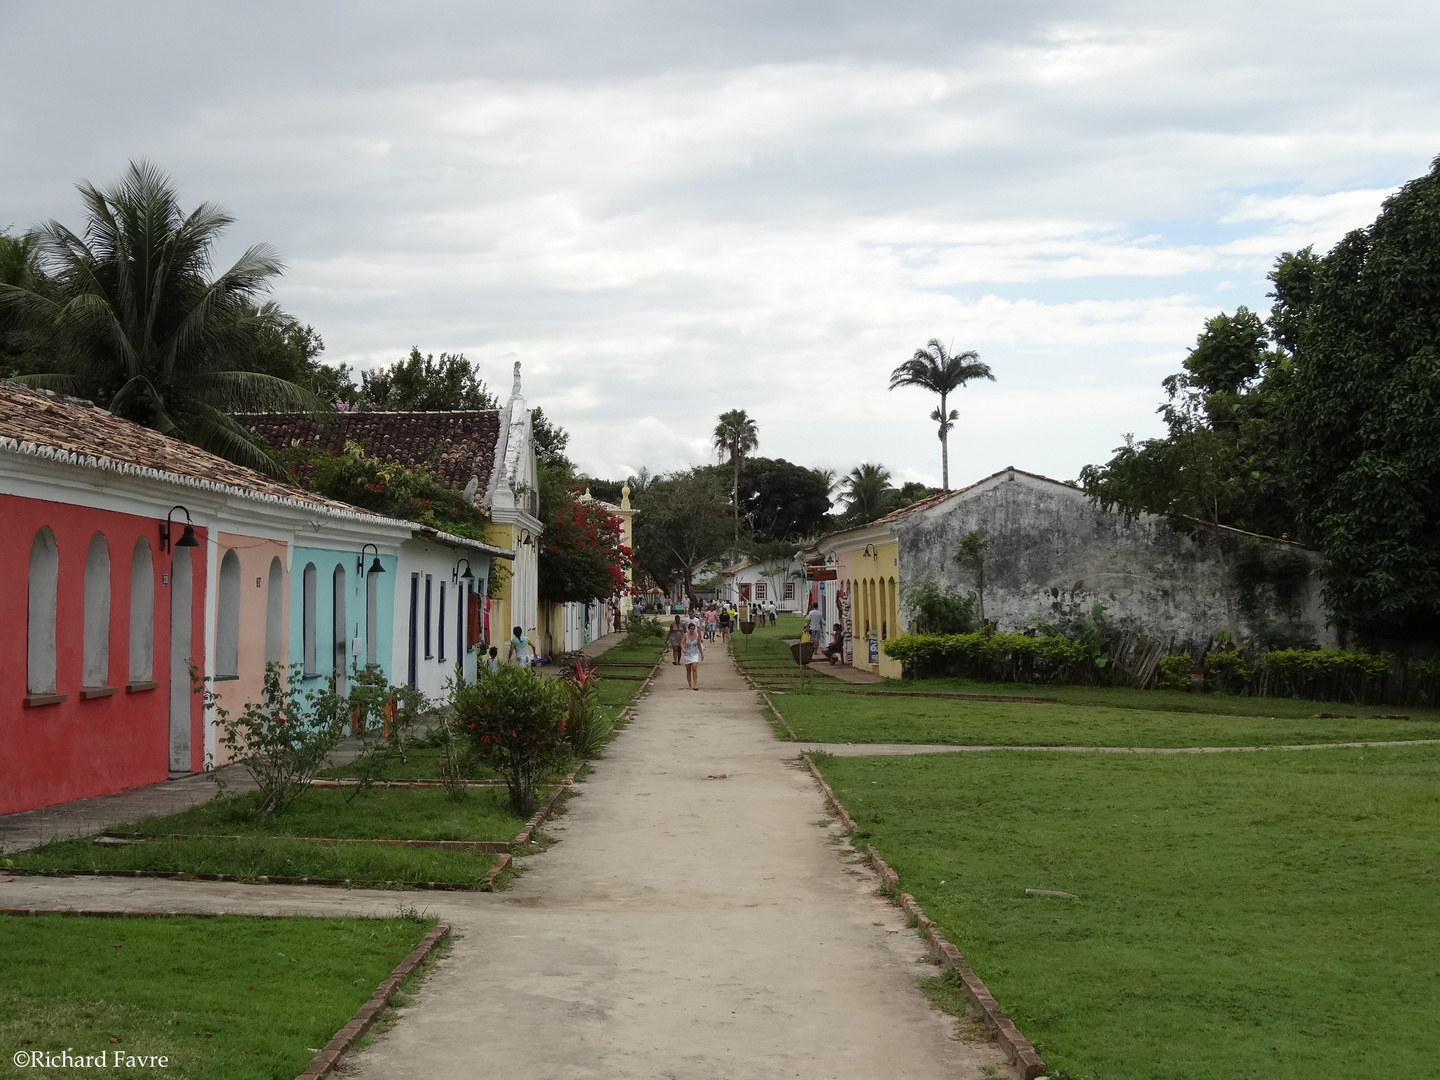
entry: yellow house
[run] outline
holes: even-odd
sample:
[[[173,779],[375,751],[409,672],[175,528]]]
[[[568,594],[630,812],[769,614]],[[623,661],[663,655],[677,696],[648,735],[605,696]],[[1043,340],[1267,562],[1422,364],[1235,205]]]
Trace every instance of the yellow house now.
[[[830,534],[819,541],[814,550],[823,558],[826,569],[835,571],[834,587],[822,590],[811,584],[811,595],[803,605],[807,611],[812,601],[821,601],[825,627],[841,624],[846,637],[845,659],[854,666],[892,679],[901,677],[901,664],[883,653],[884,642],[904,631],[899,625],[900,595],[899,556],[898,540],[884,519],[873,523]]]

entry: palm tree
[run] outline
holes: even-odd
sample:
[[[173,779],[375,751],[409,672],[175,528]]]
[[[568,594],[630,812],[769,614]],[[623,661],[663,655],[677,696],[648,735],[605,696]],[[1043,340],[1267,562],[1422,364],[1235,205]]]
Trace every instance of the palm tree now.
[[[924,348],[916,350],[913,357],[892,370],[889,386],[891,390],[905,386],[917,386],[940,395],[940,405],[929,417],[940,425],[938,434],[942,447],[942,490],[950,491],[948,477],[948,434],[958,417],[958,410],[946,410],[948,395],[976,379],[995,380],[989,366],[979,361],[978,353],[974,349],[951,355],[938,339],[931,339]]]
[[[174,186],[154,165],[133,161],[122,179],[107,191],[85,182],[78,185],[87,218],[82,236],[53,220],[32,231],[44,280],[34,285],[0,283],[0,309],[46,339],[49,372],[21,377],[25,383],[84,396],[125,418],[188,441],[241,464],[275,476],[285,474],[231,415],[240,412],[291,411],[322,412],[328,408],[317,396],[291,382],[253,370],[257,333],[285,317],[275,304],[262,299],[284,266],[268,246],[252,246],[227,271],[211,279],[211,255],[216,241],[234,219],[209,202],[184,215]]]
[[[728,458],[733,467],[732,503],[734,510],[734,533],[737,544],[739,539],[738,515],[739,511],[738,488],[741,466],[744,458],[758,447],[758,429],[756,423],[743,409],[727,411],[719,416],[713,434],[713,444],[722,463]]]
[[[856,467],[840,481],[840,490],[847,503],[844,517],[853,524],[864,524],[883,516],[889,509],[894,496],[894,488],[890,486],[891,474],[883,465],[863,463]]]

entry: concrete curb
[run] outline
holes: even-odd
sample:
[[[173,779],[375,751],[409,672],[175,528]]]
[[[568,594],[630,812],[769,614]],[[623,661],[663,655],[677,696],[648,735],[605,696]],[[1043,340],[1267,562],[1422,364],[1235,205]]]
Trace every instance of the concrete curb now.
[[[340,845],[347,844],[423,848],[490,853],[500,853],[510,850],[511,842],[500,841],[428,840],[405,839],[304,837],[261,835],[177,834],[121,832],[110,830],[100,833],[99,837],[111,837],[123,839],[156,839],[217,841],[224,840],[279,839],[326,845]]]
[[[1020,1067],[1024,1080],[1037,1080],[1045,1075],[1045,1065],[1032,1044],[1023,1036],[955,946],[943,937],[935,923],[929,919],[911,894],[899,894],[898,902],[907,915],[914,917],[938,961],[946,968],[956,972],[972,1005],[995,1032],[997,1041],[1013,1063]],[[858,828],[821,774],[807,752],[802,757],[830,807],[850,834],[858,833]],[[872,845],[866,844],[866,850],[869,860],[881,879],[887,891],[898,892],[898,876]]]
[[[430,954],[451,931],[450,923],[441,921],[425,936],[417,947],[401,961],[378,987],[367,1002],[359,1008],[348,1023],[328,1042],[296,1080],[316,1080],[331,1073],[341,1057],[374,1022],[401,984]]]

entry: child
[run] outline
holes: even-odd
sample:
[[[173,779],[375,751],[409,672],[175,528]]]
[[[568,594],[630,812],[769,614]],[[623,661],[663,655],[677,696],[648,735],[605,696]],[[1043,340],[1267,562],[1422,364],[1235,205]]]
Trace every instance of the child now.
[[[533,663],[533,652],[528,638],[524,635],[523,628],[515,625],[508,647],[508,661],[514,665],[529,668]]]
[[[682,625],[680,614],[676,614],[669,632],[668,641],[673,653],[673,666],[679,666],[681,655],[681,643],[685,633],[685,629]]]
[[[486,667],[488,671],[493,672],[498,671],[499,663],[499,652],[498,647],[493,646],[488,649],[488,656],[486,660]]]

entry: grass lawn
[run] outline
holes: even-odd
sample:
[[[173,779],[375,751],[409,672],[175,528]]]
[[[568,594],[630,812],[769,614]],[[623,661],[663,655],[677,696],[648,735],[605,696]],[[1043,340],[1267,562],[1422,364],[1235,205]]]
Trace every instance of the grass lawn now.
[[[295,1077],[403,958],[435,923],[430,919],[186,917],[118,920],[52,916],[30,917],[0,916],[0,1045],[7,1070],[16,1050],[70,1051],[74,1054],[124,1053],[168,1056],[169,1067],[153,1069],[23,1069],[5,1074],[37,1078],[104,1075],[154,1075],[186,1080],[269,1080]]]
[[[440,776],[437,760],[445,756],[445,751],[427,746],[408,750],[404,763],[396,759],[388,763],[382,776],[375,777],[382,780],[438,780]],[[364,762],[358,759],[353,762],[324,771],[321,775],[327,778],[347,778],[359,776],[363,771]],[[482,763],[474,762],[469,773],[469,779],[497,779],[499,774]]]
[[[23,869],[87,869],[181,871],[228,874],[246,878],[265,876],[333,877],[372,881],[460,881],[478,883],[496,857],[490,854],[352,844],[324,845],[284,839],[290,837],[487,840],[508,841],[523,827],[523,820],[509,811],[505,788],[470,789],[464,803],[455,803],[440,789],[373,789],[346,803],[343,789],[316,789],[305,794],[283,816],[254,816],[249,794],[218,799],[170,816],[144,819],[115,831],[205,836],[240,835],[242,840],[152,840],[120,847],[101,847],[86,839],[57,842],[12,856],[0,863]]]
[[[1057,1074],[1080,1080],[1312,1080],[1316,1077],[1434,1078],[1440,1054],[1440,921],[1435,916],[1440,864],[1440,747],[1182,756],[1003,754],[821,760],[822,771],[858,824],[967,959]],[[1024,896],[1026,887],[1074,892],[1076,901]]]
[[[1440,720],[1312,719],[1315,702],[1303,703],[1311,710],[1302,718],[1284,715],[1285,709],[1257,716],[1099,704],[1042,705],[950,700],[909,696],[864,696],[826,688],[772,694],[773,702],[800,739],[822,742],[880,742],[973,745],[1065,745],[1173,747],[1196,746],[1245,746],[1429,739],[1440,738]],[[1296,704],[1288,701],[1221,698],[1220,703],[1241,700],[1263,704]],[[1170,704],[1156,693],[1158,707]]]

